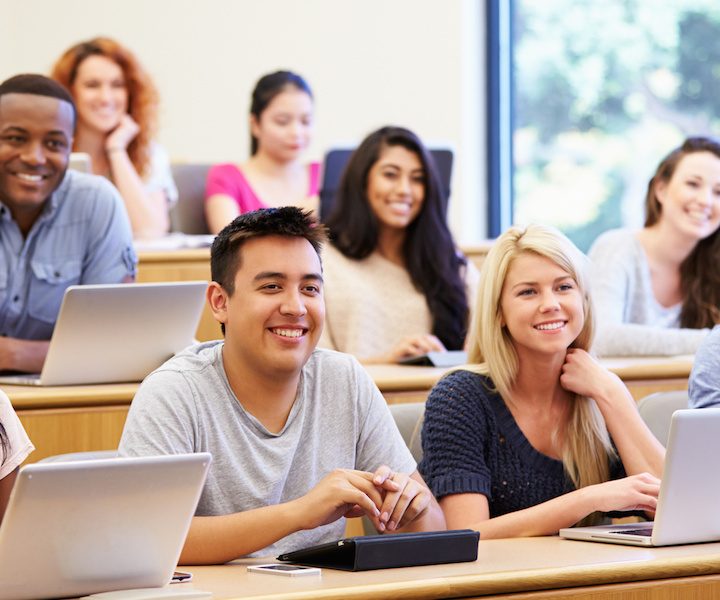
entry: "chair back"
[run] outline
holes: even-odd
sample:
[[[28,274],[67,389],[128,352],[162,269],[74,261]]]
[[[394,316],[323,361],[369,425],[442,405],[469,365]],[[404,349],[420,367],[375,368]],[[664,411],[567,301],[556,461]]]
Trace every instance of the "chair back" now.
[[[425,402],[417,402],[413,403],[406,403],[390,404],[389,409],[404,440],[416,462],[420,461],[422,457],[421,434],[424,417],[425,406]]]
[[[669,391],[667,392],[659,392],[651,394],[641,399],[638,404],[638,411],[650,430],[661,443],[666,447],[672,415],[676,410],[688,408],[688,395],[687,391]]]
[[[206,178],[211,165],[199,163],[172,163],[171,168],[173,177],[178,189],[178,202],[170,209],[171,230],[188,234],[208,234],[209,230],[205,216],[204,205]]]
[[[416,462],[420,461],[422,457],[421,434],[422,426],[424,418],[425,402],[416,402],[414,403],[398,403],[388,405],[391,413],[400,432],[402,437]],[[378,533],[370,520],[367,516],[362,516],[362,527],[364,535],[374,535]]]

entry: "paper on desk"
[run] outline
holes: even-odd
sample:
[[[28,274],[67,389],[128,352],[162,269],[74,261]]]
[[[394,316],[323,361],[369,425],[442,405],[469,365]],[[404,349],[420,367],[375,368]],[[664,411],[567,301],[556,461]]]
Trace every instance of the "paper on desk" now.
[[[159,588],[142,588],[104,592],[82,597],[78,600],[184,600],[204,600],[212,597],[213,593],[188,587],[180,587],[173,585]]]
[[[186,249],[208,247],[212,244],[215,236],[211,234],[201,235],[191,235],[178,232],[174,232],[166,236],[157,239],[149,240],[134,240],[134,246],[136,251],[157,251]]]

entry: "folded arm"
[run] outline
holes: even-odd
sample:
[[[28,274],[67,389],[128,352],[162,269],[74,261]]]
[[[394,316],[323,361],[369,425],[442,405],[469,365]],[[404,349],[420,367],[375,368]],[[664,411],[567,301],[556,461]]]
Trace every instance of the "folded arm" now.
[[[377,529],[382,532],[436,531],[446,529],[443,512],[421,476],[416,469],[412,474],[393,473],[387,466],[382,466],[376,471],[374,481],[375,485],[381,485],[387,480],[391,480],[397,484],[397,490],[389,490],[385,494],[378,519]]]
[[[664,448],[649,430],[638,412],[636,403],[624,383],[615,375],[601,365],[586,352],[578,349],[572,349],[568,351],[561,378],[562,387],[578,394],[594,399],[605,421],[609,433],[617,448],[627,474],[632,475],[647,472],[661,478],[664,464]]]
[[[41,340],[26,340],[8,337],[0,337],[0,370],[8,370],[32,373],[39,373],[42,369],[49,347],[49,341]]]
[[[167,233],[169,229],[169,220],[166,194],[162,191],[149,192],[128,155],[128,147],[140,130],[140,126],[127,114],[122,117],[120,124],[106,139],[105,146],[112,174],[112,178],[123,199],[135,238],[153,238],[161,236]]]
[[[372,481],[376,474],[360,471],[337,469],[326,476],[304,496],[288,502],[222,516],[194,517],[180,560],[181,564],[215,564],[227,562],[260,550],[297,531],[312,529],[335,521],[343,516],[355,517],[367,514],[377,527],[384,494],[387,490],[396,491],[398,486],[389,479],[377,485]]]

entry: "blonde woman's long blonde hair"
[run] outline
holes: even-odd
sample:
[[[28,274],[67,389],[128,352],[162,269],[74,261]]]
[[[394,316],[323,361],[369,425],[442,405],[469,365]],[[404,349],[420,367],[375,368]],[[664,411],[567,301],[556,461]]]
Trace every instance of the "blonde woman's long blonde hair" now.
[[[538,225],[530,225],[526,228],[512,227],[499,237],[492,247],[483,265],[477,299],[469,334],[468,351],[469,369],[490,377],[499,395],[507,402],[519,372],[518,357],[508,330],[502,325],[501,297],[507,274],[514,260],[524,254],[534,254],[548,259],[571,275],[576,282],[582,295],[584,311],[584,326],[570,347],[589,350],[592,342],[594,326],[592,305],[585,276],[585,257],[565,236],[554,228]],[[609,438],[604,420],[594,400],[577,395],[572,405],[567,430],[564,437],[562,456],[565,469],[577,488],[609,480],[608,457],[616,455]]]

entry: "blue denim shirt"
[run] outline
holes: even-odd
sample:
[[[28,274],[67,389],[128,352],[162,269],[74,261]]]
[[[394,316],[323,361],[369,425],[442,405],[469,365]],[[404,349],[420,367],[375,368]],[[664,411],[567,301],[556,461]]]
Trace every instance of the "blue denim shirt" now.
[[[133,246],[130,224],[121,198],[115,188],[104,178],[68,170],[61,184],[46,202],[43,210],[25,239],[5,204],[0,201],[0,335],[31,340],[50,340],[65,290],[70,285],[83,284],[118,283],[135,274],[137,259]]]

